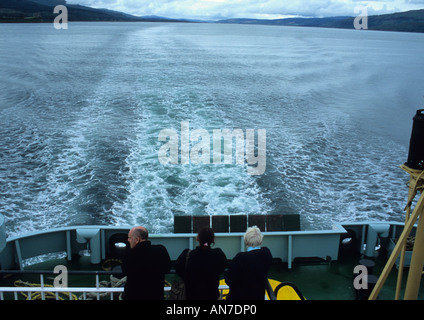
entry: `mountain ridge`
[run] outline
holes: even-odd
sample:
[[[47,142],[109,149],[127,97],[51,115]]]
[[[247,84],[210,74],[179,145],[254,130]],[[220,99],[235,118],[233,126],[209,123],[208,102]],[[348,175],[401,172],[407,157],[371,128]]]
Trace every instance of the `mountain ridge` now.
[[[65,0],[34,0],[30,1],[24,0],[0,0],[0,22],[53,22],[57,14],[53,14],[53,10],[56,5],[66,5],[68,12],[68,21],[121,21],[172,22],[190,22],[189,20],[179,19],[173,19],[164,17],[152,16],[136,16],[121,12],[107,9],[100,9],[79,5],[67,4]]]
[[[345,16],[340,16],[321,18],[296,18],[274,19],[260,19],[240,18],[224,19],[216,21],[207,21],[184,19],[178,19],[156,16],[136,16],[121,12],[107,9],[98,9],[80,5],[73,5],[67,4],[65,0],[0,0],[0,22],[53,22],[57,14],[53,14],[53,9],[57,4],[66,5],[68,12],[68,21],[104,21],[177,22],[208,23],[233,24],[249,24],[285,26],[320,27],[331,28],[354,29],[354,23],[355,17]],[[368,16],[368,30],[374,30],[416,32],[424,33],[424,9],[380,15]]]
[[[424,32],[424,9],[420,10],[414,10],[403,12],[399,12],[391,14],[377,15],[368,16],[368,30],[393,31],[416,32]],[[334,16],[336,17],[318,18],[290,18],[269,20],[261,19],[248,19],[244,18],[238,19],[226,19],[217,21],[217,23],[249,24],[272,25],[287,26],[322,27],[331,28],[354,29],[354,23],[355,17],[343,16]]]

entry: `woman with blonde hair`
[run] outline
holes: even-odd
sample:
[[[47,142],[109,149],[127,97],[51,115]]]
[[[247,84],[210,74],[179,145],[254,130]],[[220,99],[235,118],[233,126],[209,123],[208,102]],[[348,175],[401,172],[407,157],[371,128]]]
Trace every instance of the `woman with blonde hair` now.
[[[263,236],[260,230],[256,225],[252,227],[248,228],[244,236],[244,241],[246,248],[246,252],[241,252],[236,255],[232,261],[225,276],[225,280],[230,289],[228,300],[264,300],[266,283],[268,275],[268,272],[272,262],[272,256],[270,250],[266,247],[261,247]]]

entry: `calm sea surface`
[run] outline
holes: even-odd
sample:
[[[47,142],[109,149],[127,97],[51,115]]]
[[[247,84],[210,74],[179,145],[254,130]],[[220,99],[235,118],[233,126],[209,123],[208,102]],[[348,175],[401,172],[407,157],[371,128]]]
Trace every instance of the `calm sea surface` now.
[[[333,221],[390,220],[403,221],[407,194],[406,180],[410,177],[398,167],[406,161],[413,116],[424,104],[424,34],[288,27],[202,24],[120,23],[69,23],[69,30],[56,30],[52,24],[0,24],[0,213],[5,216],[8,235],[69,225],[125,225],[144,224],[153,233],[173,231],[173,215],[267,214],[300,213],[303,230],[328,228]],[[191,148],[199,142],[192,132],[208,132],[212,140],[213,129],[253,129],[257,139],[259,129],[266,129],[266,169],[263,175],[249,175],[246,164],[160,164],[157,152],[166,143],[157,139],[162,129],[174,130],[181,139],[181,121],[188,121],[192,137]]]

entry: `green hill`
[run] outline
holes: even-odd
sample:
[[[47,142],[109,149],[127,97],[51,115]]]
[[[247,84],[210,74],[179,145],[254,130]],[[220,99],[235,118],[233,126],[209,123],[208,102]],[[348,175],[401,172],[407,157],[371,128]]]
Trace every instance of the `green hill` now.
[[[140,21],[163,22],[191,22],[187,20],[179,20],[162,17],[152,16],[139,17],[115,11],[104,9],[96,9],[79,5],[68,5],[65,0],[0,0],[0,22],[53,22],[57,14],[53,14],[53,8],[57,5],[61,4],[66,6],[68,10],[68,21]],[[368,16],[368,30],[374,30],[396,31],[413,32],[424,32],[424,9],[391,14]],[[315,27],[337,28],[354,29],[354,21],[355,17],[342,17],[312,18],[293,18],[269,20],[257,19],[229,19],[217,21],[218,23],[254,24]]]
[[[57,5],[67,3],[64,1],[48,0],[40,3],[22,0],[0,0],[0,22],[53,22],[57,14],[53,14],[53,8]],[[122,13],[111,11],[102,10],[76,5],[66,5],[68,11],[68,21],[121,21],[136,20],[136,18]]]
[[[84,6],[66,4],[66,0],[35,0],[31,1],[23,0],[0,0],[0,22],[53,22],[55,18],[58,14],[54,14],[53,10],[56,5],[66,5],[68,12],[68,21],[141,21],[164,22],[170,22],[185,21],[153,16],[145,17],[139,17],[115,11],[104,9],[96,9]]]
[[[420,10],[416,10],[391,14],[368,16],[368,29],[371,30],[399,31],[412,32],[424,32],[424,9]],[[272,25],[295,26],[323,27],[332,28],[337,28],[354,29],[354,21],[355,17],[329,17],[327,18],[293,18],[269,20],[253,19],[230,19],[217,21],[220,23],[254,24]]]
[[[371,30],[399,31],[408,32],[424,32],[424,9],[420,10],[416,10],[391,14],[372,16],[368,17],[368,29]],[[354,18],[349,18],[340,25],[340,27],[346,27],[353,26],[353,22]],[[337,22],[333,27],[338,27]]]

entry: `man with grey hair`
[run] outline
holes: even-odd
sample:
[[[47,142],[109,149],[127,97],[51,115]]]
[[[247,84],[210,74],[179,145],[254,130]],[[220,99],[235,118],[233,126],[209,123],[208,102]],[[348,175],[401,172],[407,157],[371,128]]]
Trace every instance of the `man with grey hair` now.
[[[128,241],[129,245],[126,250],[122,265],[123,274],[127,276],[127,279],[124,290],[124,300],[163,300],[164,296],[164,286],[165,274],[170,271],[171,263],[170,257],[166,248],[162,245],[152,245],[148,238],[148,232],[146,227],[138,226],[131,229],[128,234]]]
[[[270,250],[266,247],[261,247],[263,236],[260,230],[256,225],[252,227],[248,228],[244,236],[244,240],[246,247],[246,252],[241,252],[236,255],[232,261],[225,276],[225,280],[230,289],[228,300],[264,300],[266,284],[268,272],[272,262],[272,256]]]

